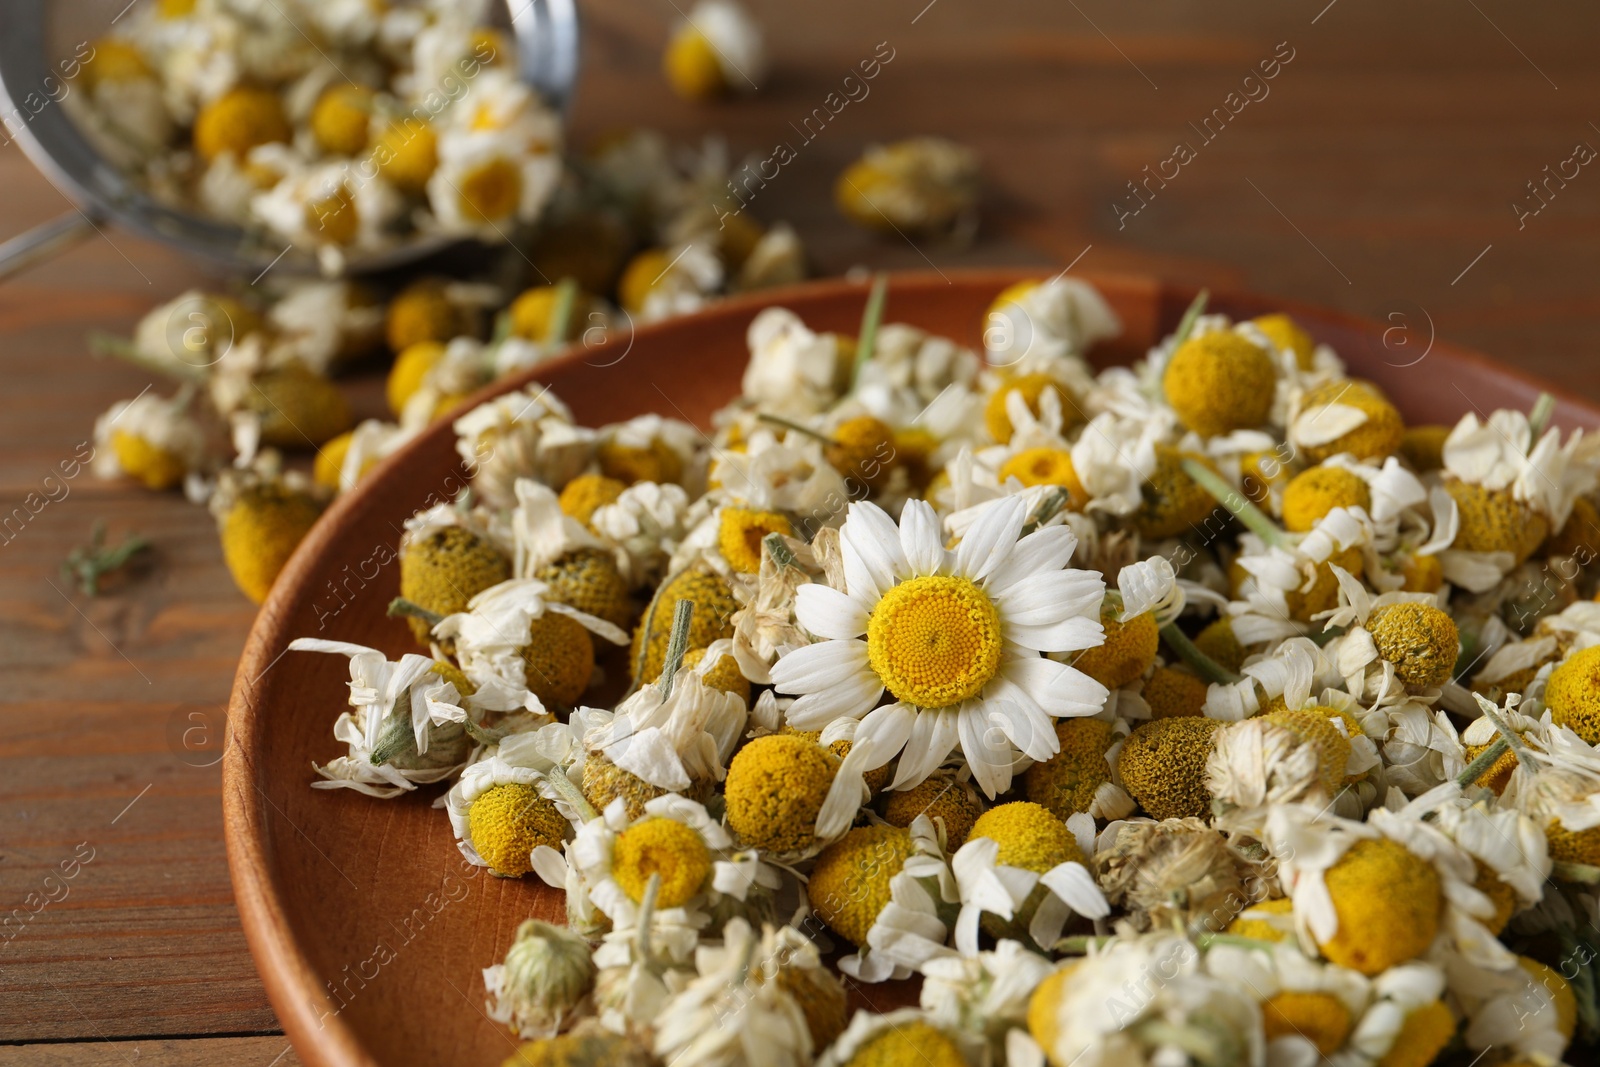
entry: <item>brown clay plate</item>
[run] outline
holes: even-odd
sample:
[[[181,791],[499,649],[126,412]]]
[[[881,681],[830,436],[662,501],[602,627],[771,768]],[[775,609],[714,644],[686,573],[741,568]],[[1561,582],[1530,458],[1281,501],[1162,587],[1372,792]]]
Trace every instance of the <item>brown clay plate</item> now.
[[[343,657],[284,652],[293,637],[314,636],[375,646],[395,657],[413,648],[406,627],[384,615],[399,586],[395,552],[404,520],[421,507],[450,497],[465,484],[448,422],[439,422],[377,469],[329,510],[293,556],[255,622],[240,665],[231,702],[223,797],[229,862],[244,929],[272,1003],[302,1061],[309,1066],[499,1064],[516,1046],[484,1013],[480,969],[499,960],[520,921],[532,916],[561,921],[562,895],[534,880],[498,880],[462,861],[443,813],[429,807],[439,787],[385,802],[347,791],[311,790],[312,767],[340,753],[330,727],[344,705],[348,672]],[[831,280],[729,301],[700,313],[638,330],[631,340],[561,358],[531,375],[498,383],[475,400],[520,387],[533,378],[548,382],[584,425],[598,425],[651,411],[705,425],[711,413],[736,394],[746,360],[745,327],[761,308],[775,304],[793,308],[813,329],[855,333],[866,296],[866,285]],[[1410,421],[1454,423],[1465,411],[1531,407],[1542,385],[1501,364],[1430,338],[1424,324],[1381,325],[1348,316],[1254,296],[1215,296],[1210,306],[1240,318],[1285,309],[1346,360],[1352,373],[1382,385]],[[887,316],[978,347],[983,312],[1000,289],[1029,275],[1011,271],[895,276]],[[1129,362],[1176,325],[1194,292],[1147,278],[1083,275],[1103,292],[1124,323],[1123,337],[1093,354],[1097,363]],[[1565,428],[1600,426],[1600,409],[1575,397],[1561,397],[1555,420]],[[856,1003],[890,1008],[908,1000],[909,990],[867,987]]]

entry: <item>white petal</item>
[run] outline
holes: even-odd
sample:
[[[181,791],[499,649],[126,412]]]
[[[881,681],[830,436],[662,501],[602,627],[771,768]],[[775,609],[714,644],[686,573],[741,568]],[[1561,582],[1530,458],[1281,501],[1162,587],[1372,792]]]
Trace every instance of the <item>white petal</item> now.
[[[877,595],[892,587],[900,579],[907,576],[909,568],[901,548],[898,529],[892,519],[879,506],[865,502],[854,502],[849,505],[849,517],[840,529],[841,545],[847,569],[847,580],[851,585],[849,591],[852,596],[861,597],[849,572],[851,553],[855,555]]]
[[[862,719],[856,731],[856,743],[869,737],[873,742],[873,756],[865,769],[871,770],[884,765],[902,750],[911,734],[914,723],[919,713],[911,706],[901,702],[874,709]]]
[[[1002,729],[987,721],[981,702],[970,702],[962,706],[958,714],[959,732],[962,749],[971,770],[980,787],[990,799],[1009,788],[1012,777],[1015,752]]]
[[[531,854],[531,863],[533,870],[546,884],[559,889],[566,889],[567,865],[559,852],[547,845],[540,845],[535,847]]]
[[[831,841],[843,835],[849,828],[859,810],[871,797],[863,779],[863,773],[870,764],[875,745],[871,737],[854,742],[837,770],[818,815],[814,836],[825,841]]]
[[[958,738],[957,717],[954,709],[924,710],[917,713],[908,739],[901,754],[895,777],[889,788],[893,790],[907,789],[921,782],[939,766],[954,747]]]
[[[1036,575],[1062,569],[1069,563],[1077,545],[1077,536],[1067,525],[1041,528],[1018,541],[1007,560],[990,575],[986,588],[997,595],[1021,582],[1026,582]]]
[[[379,651],[369,647],[346,642],[309,638],[297,638],[289,643],[289,650],[323,652],[328,653],[343,654],[351,657],[366,653],[373,653]]]
[[[1051,719],[1025,691],[1002,678],[995,693],[986,703],[991,720],[1001,727],[1015,747],[1036,762],[1043,762],[1059,752],[1059,741]]]
[[[1104,918],[1110,914],[1110,906],[1097,884],[1082,864],[1075,862],[1065,862],[1044,873],[1040,879],[1054,893],[1080,914],[1092,919]]]
[[[996,500],[985,506],[956,549],[955,572],[976,581],[982,580],[1005,562],[1014,549],[1020,530],[1026,519],[1026,502],[1020,497],[1012,496]]]
[[[1078,670],[1050,659],[1038,657],[1020,657],[1003,662],[1001,669],[1005,677],[1023,689],[1047,714],[1057,717],[1070,717],[1096,714],[1103,708],[1109,692],[1104,685]]]
[[[905,505],[901,515],[899,533],[902,549],[912,576],[924,576],[938,573],[944,566],[946,553],[941,540],[939,522],[931,505],[922,500],[910,500]]]
[[[871,671],[866,643],[855,640],[827,640],[792,650],[775,661],[771,669],[775,688],[780,693],[796,695],[820,691],[842,683],[865,670]]]
[[[796,592],[795,615],[801,626],[814,635],[826,639],[847,640],[860,637],[866,632],[869,614],[858,601],[829,586],[817,583],[810,583],[799,587]]]

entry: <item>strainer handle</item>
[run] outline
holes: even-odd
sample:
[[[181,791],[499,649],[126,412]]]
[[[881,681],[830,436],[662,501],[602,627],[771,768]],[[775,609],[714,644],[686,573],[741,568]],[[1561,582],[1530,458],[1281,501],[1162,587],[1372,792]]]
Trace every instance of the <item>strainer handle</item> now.
[[[37,226],[0,244],[0,281],[5,279],[97,232],[98,224],[92,216],[79,208]]]

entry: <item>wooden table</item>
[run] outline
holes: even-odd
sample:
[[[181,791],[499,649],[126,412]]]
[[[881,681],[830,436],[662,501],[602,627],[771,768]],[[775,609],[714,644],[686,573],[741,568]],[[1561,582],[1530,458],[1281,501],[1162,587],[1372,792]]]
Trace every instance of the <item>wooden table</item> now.
[[[1570,0],[1530,8],[1501,0],[1365,5],[1349,0],[1199,5],[1158,0],[1129,11],[1109,0],[757,3],[776,61],[758,97],[699,108],[673,100],[661,87],[657,56],[678,4],[653,0],[589,2],[576,140],[625,124],[660,127],[677,139],[721,132],[738,155],[790,142],[797,155],[751,204],[758,216],[792,221],[805,237],[818,271],[1030,263],[1158,272],[1182,280],[1276,292],[1390,320],[1399,351],[1422,352],[1431,329],[1600,399],[1600,363],[1592,359],[1600,172],[1544,182],[1583,144],[1600,146],[1600,73],[1591,60],[1600,11]],[[36,512],[0,531],[0,904],[28,917],[0,947],[0,1064],[293,1064],[256,976],[234,910],[221,839],[218,766],[225,700],[253,608],[230,585],[208,514],[177,499],[59,471],[85,448],[95,415],[151,383],[141,372],[92,360],[83,341],[89,329],[127,333],[141,313],[187,286],[218,281],[172,251],[115,229],[0,288],[0,516]],[[988,191],[980,240],[962,249],[866,236],[841,222],[826,195],[835,174],[869,142],[923,132],[956,137],[982,153]],[[57,567],[100,517],[155,542],[154,567],[106,596],[88,600],[63,581]],[[13,145],[0,151],[0,237],[68,208]],[[894,50],[865,98],[849,104],[808,142],[796,128],[881,41]],[[1259,65],[1276,57],[1275,78],[1261,80]]]

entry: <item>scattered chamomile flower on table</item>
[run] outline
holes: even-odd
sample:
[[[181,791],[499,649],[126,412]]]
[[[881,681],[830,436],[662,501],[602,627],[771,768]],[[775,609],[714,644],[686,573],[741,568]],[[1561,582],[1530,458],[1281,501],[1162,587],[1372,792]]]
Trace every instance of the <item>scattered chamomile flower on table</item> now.
[[[674,30],[662,59],[663,71],[673,91],[686,100],[703,100],[729,95],[755,92],[765,76],[767,63],[762,31],[745,8],[732,0],[700,0],[689,11],[682,23]]]

